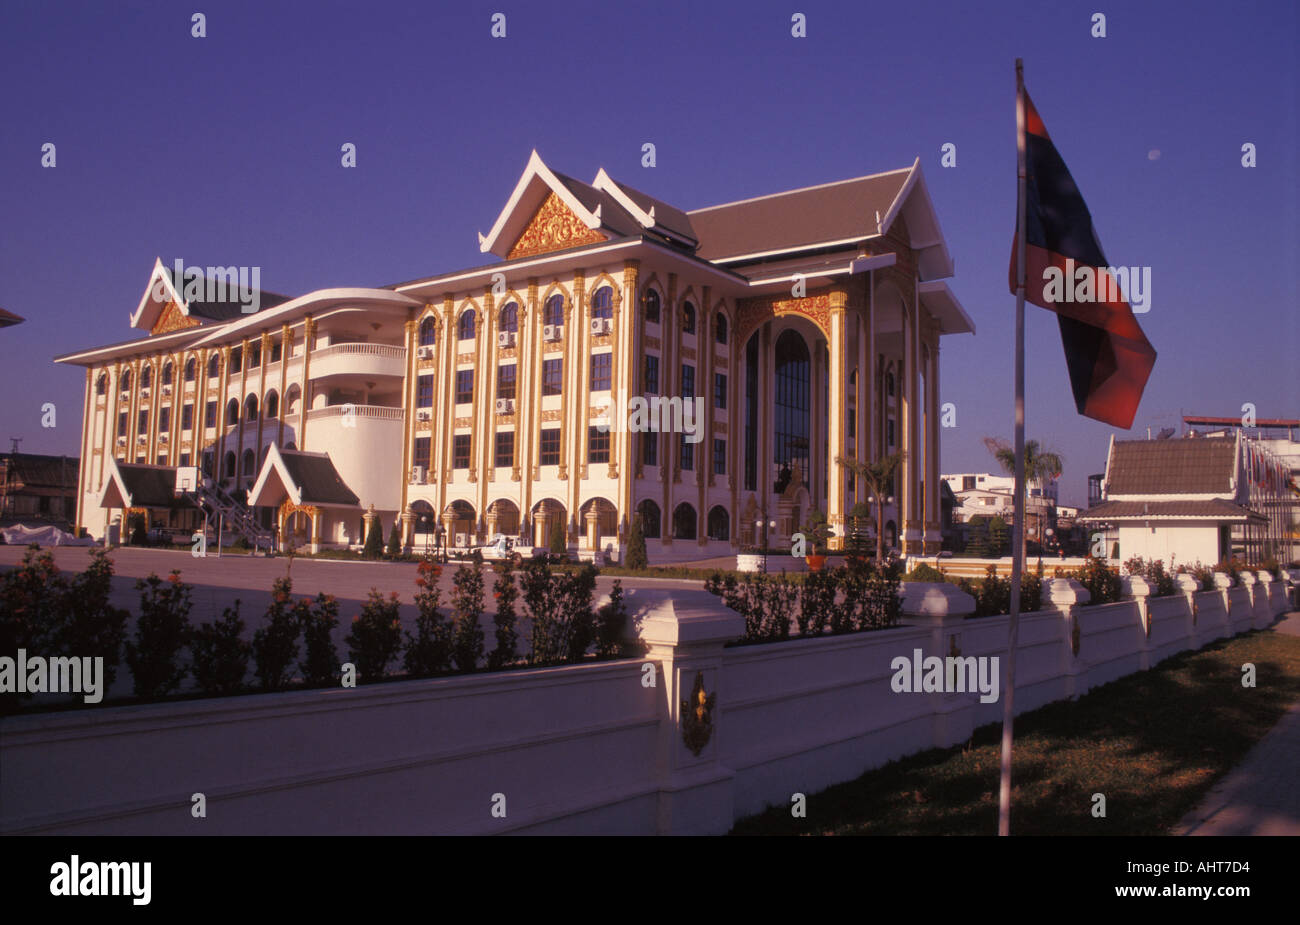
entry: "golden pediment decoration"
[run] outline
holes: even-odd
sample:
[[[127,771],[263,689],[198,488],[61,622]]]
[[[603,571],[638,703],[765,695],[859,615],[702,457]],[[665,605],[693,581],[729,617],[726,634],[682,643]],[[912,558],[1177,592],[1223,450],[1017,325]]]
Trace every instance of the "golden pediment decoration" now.
[[[164,307],[158,319],[151,330],[151,335],[165,334],[178,330],[199,326],[199,322],[192,317],[186,315],[175,302],[168,302]]]
[[[737,314],[736,333],[736,343],[743,347],[754,330],[764,322],[783,315],[794,314],[807,318],[817,325],[826,337],[830,339],[830,295],[822,294],[798,298],[762,298],[743,301]]]
[[[602,242],[608,239],[605,235],[586,226],[554,192],[550,192],[509,252],[508,259],[524,257],[580,246]]]

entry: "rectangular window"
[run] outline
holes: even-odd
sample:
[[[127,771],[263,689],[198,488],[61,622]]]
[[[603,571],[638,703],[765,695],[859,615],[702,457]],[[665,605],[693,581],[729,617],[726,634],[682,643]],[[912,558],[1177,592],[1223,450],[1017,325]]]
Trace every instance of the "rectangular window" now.
[[[242,347],[237,347],[232,350],[230,354],[230,364],[229,373],[233,375],[242,372]]]
[[[137,434],[143,434],[147,433],[148,427],[148,410],[139,410],[137,417]]]
[[[250,345],[249,350],[249,368],[254,369],[261,366],[261,346],[259,342]]]
[[[470,461],[470,447],[471,435],[467,434],[453,436],[453,467],[456,469],[468,469]]]
[[[165,466],[167,462],[166,454],[159,454],[156,458],[156,465],[161,466]]]
[[[659,356],[647,355],[644,357],[643,372],[643,389],[646,394],[659,394]]]
[[[217,406],[215,401],[208,401],[205,407],[205,427],[212,428],[216,427],[217,413]]]
[[[497,381],[497,398],[514,399],[516,395],[517,364],[499,365]]]
[[[713,442],[714,470],[714,474],[719,475],[726,475],[726,443],[725,439],[719,439],[715,438]]]
[[[127,432],[128,412],[123,411],[119,413],[118,419],[117,434],[119,436],[125,436]]]
[[[427,471],[430,461],[430,456],[431,438],[427,437],[416,437],[414,447],[413,466],[424,467]]]
[[[895,446],[895,420],[888,420],[886,429],[887,445],[891,448]]]
[[[170,407],[163,407],[160,411],[158,428],[160,433],[165,433],[170,431]]]
[[[495,467],[509,468],[513,466],[515,432],[497,432],[495,440],[495,458],[494,463]]]
[[[657,466],[658,434],[653,432],[642,432],[639,436],[641,445],[642,459],[642,464],[650,466]]]
[[[963,484],[962,489],[963,491],[974,490],[976,486],[976,480],[975,476],[963,476]]]
[[[280,362],[282,358],[282,345],[279,341],[272,344],[270,362],[273,363]]]
[[[192,427],[193,419],[193,404],[185,404],[182,408],[182,413],[181,430],[188,430]]]
[[[592,355],[590,359],[590,390],[594,392],[599,391],[608,391],[611,387],[611,379],[612,353],[602,353]]]
[[[686,364],[682,364],[681,369],[681,396],[684,398],[695,398],[695,369],[692,365]]]
[[[680,454],[680,468],[684,471],[693,471],[694,467],[694,445],[687,440],[685,434],[679,434]]]
[[[540,436],[540,452],[539,465],[558,465],[560,458],[560,430],[556,428],[541,429]]]
[[[191,458],[189,453],[181,453],[179,459],[179,466],[184,467],[190,466],[190,458]]]
[[[609,462],[610,446],[610,435],[608,430],[602,430],[594,426],[589,428],[588,449],[588,457],[589,463],[605,463]]]
[[[464,404],[471,403],[473,399],[474,369],[456,371],[455,390],[455,400],[457,404]]]
[[[542,392],[543,396],[561,395],[562,389],[562,358],[544,360],[543,369]]]
[[[847,414],[847,437],[851,439],[856,437],[856,432],[857,416],[855,407],[849,407]]]
[[[417,408],[429,408],[433,406],[434,386],[434,377],[431,375],[420,375],[417,379]]]
[[[715,392],[714,397],[715,407],[719,409],[726,409],[727,405],[727,374],[715,373]]]

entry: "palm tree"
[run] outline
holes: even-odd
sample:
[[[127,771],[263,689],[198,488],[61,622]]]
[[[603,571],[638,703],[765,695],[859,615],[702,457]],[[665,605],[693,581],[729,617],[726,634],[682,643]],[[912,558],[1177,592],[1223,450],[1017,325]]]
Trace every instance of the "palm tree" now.
[[[884,494],[887,487],[893,484],[895,474],[906,455],[905,451],[900,450],[875,462],[862,461],[852,457],[836,456],[836,463],[864,479],[869,496],[874,497],[877,517],[876,542],[876,561],[883,563],[884,559],[883,537],[884,533]]]
[[[1052,479],[1058,478],[1063,470],[1062,458],[1057,452],[1042,451],[1037,440],[1026,440],[1024,454],[1026,483],[1037,482],[1042,488]],[[983,442],[1002,466],[1005,472],[1013,476],[1015,472],[1015,449],[1004,441],[987,436]],[[1023,561],[1025,551],[1026,535],[1022,530],[1021,547],[1017,552]],[[1041,529],[1038,539],[1041,545]]]

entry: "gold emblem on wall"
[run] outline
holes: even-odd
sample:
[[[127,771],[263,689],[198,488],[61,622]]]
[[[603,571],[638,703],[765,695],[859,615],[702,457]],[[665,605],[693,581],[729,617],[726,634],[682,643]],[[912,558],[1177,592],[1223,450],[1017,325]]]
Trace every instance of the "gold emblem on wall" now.
[[[703,672],[697,672],[690,695],[681,701],[682,731],[684,744],[697,757],[710,740],[713,730],[713,711],[716,705],[716,692],[712,694],[705,693]]]
[[[607,240],[605,235],[586,226],[559,198],[555,193],[551,192],[535,213],[527,226],[508,254],[508,260],[579,246],[601,242]]]

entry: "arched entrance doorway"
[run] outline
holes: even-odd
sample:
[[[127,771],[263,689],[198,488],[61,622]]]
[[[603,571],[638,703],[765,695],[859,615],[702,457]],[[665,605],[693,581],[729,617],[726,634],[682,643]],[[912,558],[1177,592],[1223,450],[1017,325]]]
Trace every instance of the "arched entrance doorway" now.
[[[458,499],[448,504],[442,514],[448,535],[446,541],[449,547],[464,547],[472,544],[475,539],[477,516],[473,506],[466,501]]]

